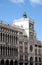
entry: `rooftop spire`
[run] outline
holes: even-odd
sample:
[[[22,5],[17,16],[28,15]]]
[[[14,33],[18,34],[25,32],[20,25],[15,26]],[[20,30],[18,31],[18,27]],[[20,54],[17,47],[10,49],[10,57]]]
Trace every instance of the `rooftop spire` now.
[[[25,11],[23,14],[24,19],[25,18],[27,18],[27,15]]]

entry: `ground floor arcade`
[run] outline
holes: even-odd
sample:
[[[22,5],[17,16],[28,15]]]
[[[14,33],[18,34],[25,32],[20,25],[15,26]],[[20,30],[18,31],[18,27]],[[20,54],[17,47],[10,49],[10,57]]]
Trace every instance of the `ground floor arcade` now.
[[[1,59],[0,61],[0,65],[17,65],[17,60],[13,61],[14,60],[10,60],[6,59],[8,60]]]

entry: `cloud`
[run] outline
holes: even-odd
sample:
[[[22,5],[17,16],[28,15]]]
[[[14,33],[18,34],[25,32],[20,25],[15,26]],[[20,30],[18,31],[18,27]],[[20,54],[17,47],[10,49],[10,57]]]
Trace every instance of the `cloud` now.
[[[24,3],[24,0],[9,0],[13,3]]]
[[[28,0],[33,4],[38,4],[42,5],[42,0]]]

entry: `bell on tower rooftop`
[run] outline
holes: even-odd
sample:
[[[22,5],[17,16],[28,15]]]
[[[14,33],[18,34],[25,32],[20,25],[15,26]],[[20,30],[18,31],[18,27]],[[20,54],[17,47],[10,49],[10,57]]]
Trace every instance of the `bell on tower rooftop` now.
[[[27,15],[25,11],[23,14],[24,19],[25,18],[27,18]]]

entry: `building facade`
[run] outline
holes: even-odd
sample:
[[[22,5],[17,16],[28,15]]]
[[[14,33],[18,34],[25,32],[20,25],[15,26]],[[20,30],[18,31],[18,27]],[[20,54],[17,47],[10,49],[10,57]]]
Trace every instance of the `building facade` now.
[[[22,35],[20,36],[19,38],[21,37],[22,40],[19,40],[20,42],[19,42],[19,46],[18,49],[19,49],[18,53],[20,53],[18,54],[19,55],[18,58],[19,60],[22,59],[21,61],[19,61],[20,65],[23,65],[24,64],[24,65],[42,65],[42,42],[38,40],[37,40],[37,38],[36,38],[36,33],[34,29],[34,20],[30,18],[27,17],[26,13],[23,14],[23,18],[16,20],[13,21],[13,26],[14,24],[20,27],[21,29],[23,29],[22,33],[21,33]],[[20,45],[20,44],[22,44]],[[22,36],[22,37],[21,36]],[[20,46],[21,46],[21,47]],[[19,47],[20,47],[20,48]],[[20,50],[21,49],[21,50]]]
[[[23,16],[23,18],[15,20],[14,20],[12,25],[6,24],[1,21],[0,22],[0,65],[42,65],[42,42],[38,40],[37,41],[36,34],[36,33],[34,29],[34,20],[31,19],[27,17],[26,13],[24,13]]]
[[[3,23],[3,21],[0,21],[0,65],[11,65],[16,64],[14,63],[18,61],[16,60],[18,55],[18,50],[17,47],[18,49],[17,44],[17,32],[18,32],[15,27],[13,27],[8,24]],[[14,30],[14,28],[15,28],[15,29]]]

